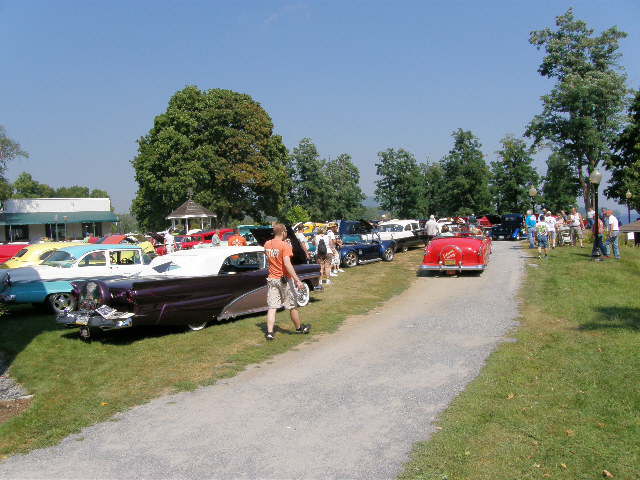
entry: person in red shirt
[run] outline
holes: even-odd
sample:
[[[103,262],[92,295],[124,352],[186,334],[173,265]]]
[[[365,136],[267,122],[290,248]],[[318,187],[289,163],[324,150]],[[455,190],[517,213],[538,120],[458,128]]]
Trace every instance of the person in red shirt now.
[[[309,332],[311,326],[301,324],[295,298],[295,290],[304,288],[302,283],[298,277],[291,262],[291,258],[293,254],[291,244],[286,240],[287,234],[286,228],[283,224],[277,223],[273,225],[274,238],[266,242],[264,246],[268,261],[269,273],[267,279],[267,301],[268,307],[266,340],[274,340],[274,331],[277,309],[283,307],[288,310],[296,332],[305,334]]]
[[[229,246],[246,246],[247,242],[243,235],[237,234],[235,234],[233,235],[227,239],[228,245]]]

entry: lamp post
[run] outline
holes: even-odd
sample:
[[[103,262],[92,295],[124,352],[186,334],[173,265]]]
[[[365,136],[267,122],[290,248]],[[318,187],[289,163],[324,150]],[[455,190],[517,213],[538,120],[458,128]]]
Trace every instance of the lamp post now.
[[[534,185],[529,189],[528,193],[531,198],[532,204],[532,210],[535,215],[535,198],[538,192]]]
[[[592,253],[592,259],[599,261],[601,260],[600,247],[600,241],[601,243],[599,225],[600,225],[598,213],[598,199],[599,195],[598,190],[599,185],[602,179],[602,174],[596,169],[590,174],[589,178],[590,182],[593,186],[594,195],[595,201],[595,210],[596,214],[595,225],[595,233],[593,246]]]
[[[630,201],[633,195],[632,194],[628,189],[625,195],[627,200],[628,214],[628,224],[632,223],[631,222],[630,217]]]

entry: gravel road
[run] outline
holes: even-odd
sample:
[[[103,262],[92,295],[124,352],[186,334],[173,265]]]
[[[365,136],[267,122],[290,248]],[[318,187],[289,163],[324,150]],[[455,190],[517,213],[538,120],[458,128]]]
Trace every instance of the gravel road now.
[[[184,479],[219,478],[350,478],[365,479],[394,478],[402,469],[415,442],[427,439],[434,430],[433,420],[478,373],[488,355],[515,324],[517,313],[516,293],[522,275],[524,251],[511,242],[495,243],[490,268],[479,277],[444,278],[418,278],[408,290],[367,315],[350,318],[336,334],[325,336],[278,357],[271,362],[250,367],[236,377],[196,391],[163,397],[71,436],[57,446],[14,457],[0,464],[0,478],[167,478]]]

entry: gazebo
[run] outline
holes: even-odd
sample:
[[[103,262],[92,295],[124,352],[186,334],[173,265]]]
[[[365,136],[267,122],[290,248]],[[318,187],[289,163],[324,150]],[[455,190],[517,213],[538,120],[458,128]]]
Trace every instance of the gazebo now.
[[[195,202],[190,198],[177,208],[166,217],[166,219],[171,220],[172,225],[172,229],[176,229],[176,223],[180,224],[183,220],[185,224],[185,232],[189,232],[189,223],[190,219],[200,219],[200,228],[204,230],[204,220],[209,218],[209,226],[211,226],[212,221],[210,221],[218,216],[216,214],[208,210],[201,205]]]
[[[631,223],[620,227],[620,231],[627,234],[632,233],[635,246],[640,246],[640,220]],[[627,237],[627,241],[630,240],[629,235]]]

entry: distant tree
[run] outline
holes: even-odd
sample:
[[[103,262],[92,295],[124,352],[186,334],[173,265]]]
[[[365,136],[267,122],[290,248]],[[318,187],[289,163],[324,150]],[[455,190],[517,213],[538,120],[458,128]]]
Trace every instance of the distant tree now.
[[[423,187],[426,207],[425,212],[429,215],[433,214],[437,218],[448,213],[449,209],[447,203],[447,185],[446,187],[444,168],[440,162],[421,164],[422,174],[424,185]]]
[[[302,207],[298,205],[294,205],[288,209],[285,213],[284,217],[287,223],[292,225],[301,222],[307,222],[311,220],[309,213]]]
[[[530,205],[531,201],[528,191],[531,186],[539,187],[539,176],[533,165],[533,150],[521,139],[516,138],[512,135],[506,135],[501,141],[502,148],[497,153],[499,159],[491,163],[491,178],[490,185],[497,212],[504,213],[525,212]]]
[[[330,188],[330,194],[327,200],[328,208],[327,219],[356,219],[361,217],[364,209],[362,203],[366,198],[359,185],[360,176],[359,169],[355,166],[351,160],[351,156],[343,153],[339,155],[333,160],[326,162],[325,173],[327,184]]]
[[[372,206],[366,206],[362,208],[364,209],[363,210],[360,218],[366,220],[376,220],[381,218],[382,212],[378,207]]]
[[[7,136],[5,128],[0,124],[0,201],[4,201],[12,195],[13,189],[5,177],[5,174],[8,162],[18,157],[28,157],[28,153],[23,150],[19,144]]]
[[[14,191],[13,198],[49,198],[54,196],[55,190],[48,185],[39,182],[33,179],[32,175],[26,172],[22,172],[13,184],[13,189]]]
[[[580,191],[580,184],[570,160],[560,152],[553,152],[546,161],[547,171],[543,179],[542,197],[544,206],[549,209],[554,213],[564,210],[567,211],[576,205],[576,201]]]
[[[322,160],[316,146],[310,138],[303,138],[293,150],[290,157],[294,181],[292,204],[302,206],[309,214],[313,221],[328,220],[328,205],[331,194],[325,171],[326,162]]]
[[[104,190],[98,189],[92,189],[89,195],[89,197],[94,198],[108,198],[110,197],[108,193]]]
[[[378,153],[378,160],[376,164],[376,172],[380,179],[376,181],[375,197],[381,209],[391,211],[395,215],[402,218],[422,218],[425,214],[425,206],[424,183],[421,170],[413,154],[403,149],[394,150],[390,148]]]
[[[627,204],[626,192],[630,191],[633,195],[629,202],[630,207],[640,211],[640,90],[635,96],[628,113],[629,123],[615,140],[613,146],[615,153],[609,160],[607,164],[612,173],[609,185],[605,191],[608,198],[615,199],[621,204]]]
[[[139,188],[131,210],[143,228],[158,229],[166,227],[165,216],[186,200],[188,188],[193,190],[193,200],[216,213],[219,221],[223,224],[249,216],[260,222],[267,215],[281,215],[292,186],[288,162],[288,153],[280,136],[273,134],[272,120],[262,106],[248,95],[221,89],[201,90],[194,86],[188,86],[172,95],[166,111],[155,117],[153,126],[147,135],[138,140],[138,154],[132,161]]]
[[[118,233],[140,233],[140,228],[135,217],[129,213],[124,213],[122,214],[118,214],[119,221],[115,227]],[[105,198],[103,197],[93,197],[96,198]]]
[[[596,36],[584,21],[576,19],[571,8],[565,14],[556,18],[556,30],[547,29],[531,32],[529,42],[539,49],[544,48],[546,54],[538,70],[541,75],[556,81],[550,93],[542,97],[543,111],[534,117],[527,128],[526,135],[534,138],[536,143],[550,142],[555,149],[570,159],[582,189],[585,207],[592,206],[594,198],[588,178],[591,172],[609,158],[611,151],[610,146],[621,126],[627,93],[626,78],[619,64],[619,41],[627,35],[614,26]]]
[[[446,214],[455,215],[481,214],[494,212],[489,187],[490,171],[484,160],[479,141],[472,132],[459,129],[452,133],[454,141],[454,146],[441,162],[444,173],[444,180],[446,187],[446,196],[444,200],[446,207]]]
[[[83,187],[75,185],[68,187],[60,187],[55,190],[55,194],[53,196],[61,198],[90,198],[90,191],[88,187]]]

